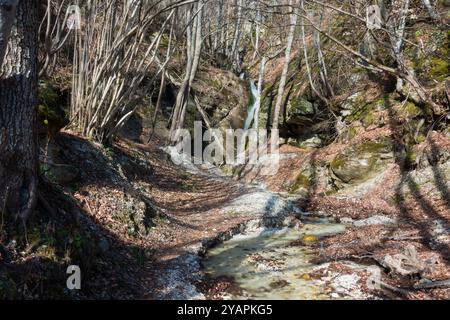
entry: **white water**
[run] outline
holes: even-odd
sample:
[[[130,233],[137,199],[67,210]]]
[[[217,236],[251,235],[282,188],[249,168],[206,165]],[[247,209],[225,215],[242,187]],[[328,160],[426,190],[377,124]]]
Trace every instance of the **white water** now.
[[[245,121],[244,128],[244,130],[248,130],[250,127],[254,119],[256,109],[260,103],[260,98],[256,84],[256,81],[250,81],[251,90],[252,98],[253,96],[253,101],[252,105],[249,106],[248,111],[247,117]]]

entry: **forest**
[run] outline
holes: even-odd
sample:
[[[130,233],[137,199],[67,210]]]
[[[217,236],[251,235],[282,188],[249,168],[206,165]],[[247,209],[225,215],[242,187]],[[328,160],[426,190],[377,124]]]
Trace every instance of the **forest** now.
[[[0,300],[450,300],[450,0],[0,0]]]

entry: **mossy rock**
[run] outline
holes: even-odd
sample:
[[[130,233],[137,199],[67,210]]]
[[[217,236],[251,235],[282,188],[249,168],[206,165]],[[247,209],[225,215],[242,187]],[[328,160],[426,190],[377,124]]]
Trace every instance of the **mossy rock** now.
[[[304,189],[306,190],[310,188],[311,184],[311,182],[310,177],[303,172],[301,172],[297,177],[295,182],[292,186],[291,188],[291,192],[296,192],[302,189]]]
[[[362,182],[371,178],[375,174],[384,168],[389,159],[392,159],[392,142],[388,139],[380,139],[382,140],[365,142],[348,148],[336,156],[330,164],[330,170],[332,171],[332,175],[344,183],[353,183]]]
[[[225,176],[233,176],[235,172],[235,167],[232,166],[232,165],[226,164],[228,165],[225,165],[220,168],[222,172]]]
[[[314,104],[309,101],[303,98],[300,98],[296,99],[292,99],[289,101],[288,116],[294,116],[299,114],[302,115],[312,115],[315,113]]]
[[[341,114],[344,118],[345,117],[352,115],[359,110],[363,109],[367,104],[365,97],[364,92],[357,92],[350,96],[340,105]]]
[[[309,189],[314,185],[318,183],[322,176],[321,173],[326,168],[326,164],[324,161],[316,160],[311,159],[311,160],[304,164],[301,169],[300,172],[296,178],[296,180],[290,189],[290,192],[293,193],[300,191],[305,191]]]
[[[442,81],[449,77],[450,73],[450,66],[449,62],[443,59],[438,58],[435,58],[431,59],[431,68],[429,72],[430,77],[433,79],[437,81]]]
[[[314,135],[314,136],[308,139],[302,141],[298,143],[299,146],[303,148],[310,149],[321,148],[319,147],[323,146],[324,142],[319,136],[320,135]]]
[[[78,168],[70,165],[64,164],[55,164],[45,164],[41,165],[41,172],[46,178],[55,183],[62,185],[67,185],[77,181],[80,177],[80,172]]]
[[[450,53],[450,31],[442,32],[442,30],[430,29],[425,29],[423,30],[417,30],[415,33],[416,38],[423,42],[424,47],[428,49],[427,53],[418,52],[417,54],[413,53],[418,50],[413,47],[406,51],[411,61],[414,61],[413,66],[420,79],[427,81],[431,80],[441,82],[448,78],[450,74],[449,66],[450,62],[448,58]]]
[[[404,108],[407,117],[410,118],[414,118],[418,116],[423,114],[422,110],[417,106],[413,103],[408,101],[405,105]]]
[[[197,75],[192,88],[196,93],[199,99],[200,104],[208,114],[212,127],[220,128],[224,130],[229,128],[238,129],[243,128],[247,109],[251,98],[250,90],[248,82],[240,80],[236,75],[231,72],[213,68],[208,68],[200,71]],[[197,111],[194,103],[190,101],[188,112],[189,114],[185,124],[185,128],[190,129],[193,127],[193,121],[203,120]]]
[[[349,140],[354,138],[358,133],[358,128],[356,127],[349,127],[347,131],[347,139],[349,139]]]

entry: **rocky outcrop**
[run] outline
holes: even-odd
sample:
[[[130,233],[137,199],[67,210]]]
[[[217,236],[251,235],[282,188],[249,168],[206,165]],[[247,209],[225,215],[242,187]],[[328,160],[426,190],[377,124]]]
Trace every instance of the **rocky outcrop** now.
[[[392,144],[390,140],[386,139],[380,139],[382,140],[365,142],[354,146],[350,146],[342,152],[336,155],[330,165],[330,172],[334,179],[340,182],[347,183],[354,183],[366,181],[384,169],[387,163],[393,159]]]
[[[210,67],[199,72],[193,85],[193,89],[198,96],[201,105],[209,115],[212,127],[224,129],[232,128],[235,129],[243,128],[249,102],[250,98],[248,83],[241,79],[231,72]],[[190,107],[195,109],[195,103]]]

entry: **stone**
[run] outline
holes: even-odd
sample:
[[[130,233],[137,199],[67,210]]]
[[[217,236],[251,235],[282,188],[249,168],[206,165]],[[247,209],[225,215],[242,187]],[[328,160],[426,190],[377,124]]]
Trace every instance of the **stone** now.
[[[42,168],[44,175],[50,180],[58,184],[65,185],[74,182],[80,178],[80,172],[78,168],[70,165],[64,164],[45,164]]]
[[[388,162],[392,160],[393,156],[392,151],[392,143],[387,140],[382,140],[378,141],[371,141],[352,146],[349,147],[335,157],[329,166],[332,174],[336,179],[346,183],[362,182],[367,180],[383,169]]]
[[[300,147],[306,148],[310,148],[314,149],[315,148],[319,148],[323,145],[323,141],[322,140],[318,135],[314,135],[314,136],[308,139],[301,142],[299,143]]]
[[[364,92],[358,92],[350,96],[342,103],[340,107],[341,111],[341,115],[345,117],[346,116],[350,115],[360,104],[365,102],[364,99]]]

